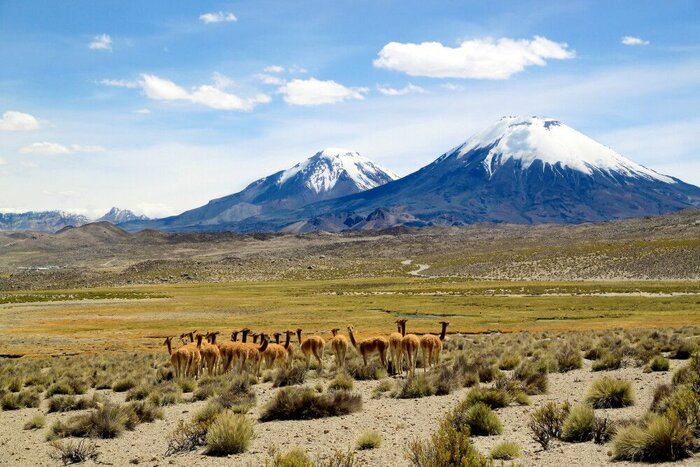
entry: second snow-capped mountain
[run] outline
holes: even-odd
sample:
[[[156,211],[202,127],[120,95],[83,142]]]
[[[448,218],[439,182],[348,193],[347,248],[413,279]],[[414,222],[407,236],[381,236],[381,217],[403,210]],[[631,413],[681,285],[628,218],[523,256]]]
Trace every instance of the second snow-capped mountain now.
[[[300,208],[309,204],[353,194],[374,188],[397,179],[397,175],[356,152],[337,148],[328,148],[317,153],[310,158],[286,170],[281,171],[253,182],[240,192],[210,201],[205,205],[168,218],[144,222],[129,222],[123,225],[130,230],[149,228],[168,230],[207,230],[212,227],[218,229],[235,228],[235,225],[243,221],[250,225],[254,225],[257,218]]]

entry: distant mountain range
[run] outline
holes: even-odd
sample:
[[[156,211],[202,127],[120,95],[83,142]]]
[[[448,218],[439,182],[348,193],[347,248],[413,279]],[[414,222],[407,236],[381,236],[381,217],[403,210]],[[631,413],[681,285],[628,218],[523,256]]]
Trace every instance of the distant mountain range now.
[[[34,211],[19,213],[0,213],[0,230],[5,231],[27,231],[54,232],[69,227],[78,227],[89,223],[93,221],[85,216],[57,210],[58,211]],[[147,220],[147,217],[138,215],[129,210],[124,210],[114,207],[111,210],[94,222],[106,221],[115,224],[131,221],[140,220]]]
[[[136,221],[123,224],[124,228],[134,231],[148,227],[176,231],[204,231],[229,230],[241,232],[268,231],[306,232],[316,230],[376,229],[397,226],[461,225],[480,222],[513,223],[577,223],[662,214],[700,205],[700,188],[642,166],[554,119],[534,117],[504,117],[490,127],[478,133],[418,171],[399,179],[382,169],[385,176],[373,179],[373,184],[350,184],[347,190],[329,190],[322,196],[314,196],[314,180],[330,180],[323,170],[316,171],[319,163],[329,155],[324,151],[291,169],[257,181],[240,193],[212,201],[204,206],[171,218],[144,222]],[[351,165],[362,173],[380,174],[376,164],[354,157]]]
[[[167,218],[151,220],[115,208],[101,218],[132,232],[147,229],[170,231],[231,231],[238,232],[279,231],[300,233],[317,230],[331,231],[379,229],[400,226],[462,225],[481,222],[530,224],[591,222],[662,214],[700,205],[700,188],[642,166],[554,119],[535,117],[505,117],[417,171],[402,178],[353,151],[327,148],[293,167],[255,181],[238,193],[213,200],[201,207]],[[83,217],[57,212],[0,215],[0,230],[57,230],[66,225],[81,225],[88,221]]]

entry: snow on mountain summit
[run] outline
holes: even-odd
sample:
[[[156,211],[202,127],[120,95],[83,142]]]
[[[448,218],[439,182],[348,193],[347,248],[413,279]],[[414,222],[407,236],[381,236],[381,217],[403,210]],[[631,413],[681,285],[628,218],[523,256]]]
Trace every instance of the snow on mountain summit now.
[[[358,152],[340,148],[328,148],[318,152],[310,158],[282,172],[277,181],[278,186],[294,180],[302,183],[309,189],[318,194],[330,191],[342,180],[347,180],[356,185],[358,191],[367,190],[399,178],[396,174],[384,168],[367,158],[362,156]]]
[[[491,174],[501,165],[510,159],[519,160],[523,170],[528,169],[537,159],[544,164],[557,165],[591,175],[594,171],[598,171],[656,180],[668,183],[675,183],[674,179],[658,173],[626,158],[615,151],[566,125],[554,119],[542,117],[518,117],[510,116],[501,118],[496,124],[472,136],[462,145],[456,149],[456,159],[467,157],[481,149],[488,149],[488,153],[483,159],[484,168]]]

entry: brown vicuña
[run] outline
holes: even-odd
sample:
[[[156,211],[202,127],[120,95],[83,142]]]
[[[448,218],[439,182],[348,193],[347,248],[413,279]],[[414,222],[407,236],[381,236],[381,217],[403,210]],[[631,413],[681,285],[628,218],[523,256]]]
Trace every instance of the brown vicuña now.
[[[397,320],[401,326],[402,342],[401,340],[402,358],[406,358],[407,367],[406,371],[410,376],[414,376],[415,372],[417,357],[417,353],[420,346],[420,339],[414,334],[410,334],[406,335],[406,319]]]
[[[338,333],[340,330],[339,328],[335,328],[331,330],[333,336],[330,342],[332,350],[334,354],[336,361],[336,368],[340,369],[345,367],[345,362],[347,350],[349,346],[348,341],[346,337]]]
[[[350,340],[354,346],[362,356],[365,367],[368,363],[368,356],[373,353],[378,352],[382,366],[386,368],[387,364],[386,355],[389,347],[389,343],[388,339],[382,336],[375,336],[364,339],[358,342],[354,335],[354,330],[353,326],[348,326],[347,328]]]
[[[447,327],[450,323],[442,320],[440,323],[442,327],[439,337],[432,334],[426,334],[420,337],[420,346],[422,350],[424,370],[425,372],[430,367],[438,364],[443,345],[442,342],[445,339]]]
[[[319,371],[323,371],[323,367],[322,360],[325,342],[321,337],[316,335],[303,339],[302,338],[302,329],[298,328],[296,331],[300,347],[305,357],[307,371],[310,367],[310,361],[312,354],[318,362]]]
[[[403,336],[401,332],[401,325],[399,320],[396,321],[397,328],[397,332],[394,332],[389,335],[389,358],[394,373],[402,374],[402,362],[403,358],[402,347],[402,342]]]

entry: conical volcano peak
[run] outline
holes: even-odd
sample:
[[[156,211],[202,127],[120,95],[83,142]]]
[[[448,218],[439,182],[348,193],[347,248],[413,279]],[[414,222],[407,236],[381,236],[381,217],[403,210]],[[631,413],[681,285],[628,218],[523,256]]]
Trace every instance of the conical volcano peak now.
[[[625,176],[638,177],[658,180],[667,183],[674,183],[673,179],[647,168],[628,159],[611,149],[553,118],[541,117],[508,116],[502,118],[492,126],[475,134],[455,151],[457,159],[464,158],[470,163],[474,162],[473,158],[478,157],[488,172],[492,173],[509,160],[519,161],[521,169],[526,170],[536,161],[541,161],[545,165],[558,166],[591,175],[595,172],[615,173]]]

